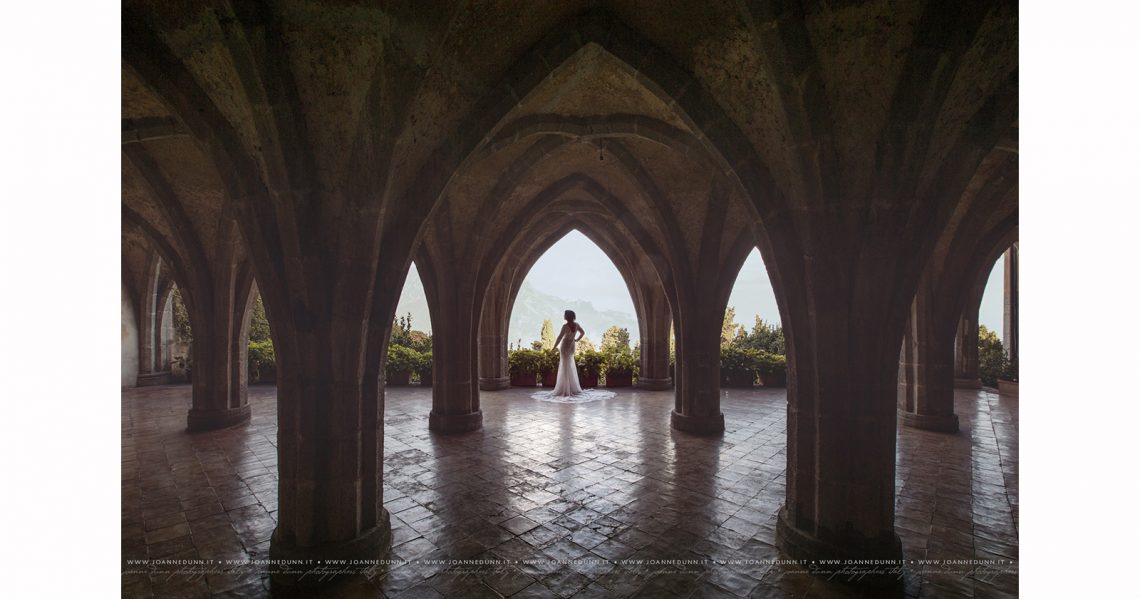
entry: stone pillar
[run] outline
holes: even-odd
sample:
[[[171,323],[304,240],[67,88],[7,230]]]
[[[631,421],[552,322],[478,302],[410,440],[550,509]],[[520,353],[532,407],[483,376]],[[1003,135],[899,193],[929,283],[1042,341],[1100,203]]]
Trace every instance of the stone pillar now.
[[[497,282],[491,284],[487,290],[480,322],[478,345],[479,390],[498,390],[511,387],[507,362],[508,332],[509,318],[504,307],[506,292],[503,284]]]
[[[787,495],[777,523],[777,544],[787,556],[799,559],[902,559],[902,547],[894,525],[899,340],[906,330],[894,311],[906,309],[889,302],[889,285],[881,285],[891,274],[871,268],[887,261],[866,257],[861,266],[865,272],[851,273],[849,264],[841,260],[815,260],[804,264],[813,287],[785,288],[788,362],[787,454]]]
[[[915,297],[903,342],[899,367],[898,410],[900,420],[904,425],[919,429],[943,432],[957,432],[959,428],[958,418],[954,412],[954,376],[953,337],[943,332],[943,327],[932,313],[931,299],[924,289]]]
[[[1019,354],[1019,323],[1018,307],[1019,301],[1019,252],[1018,243],[1014,243],[1004,254],[1004,293],[1003,344],[1010,359],[1015,361]]]
[[[672,387],[672,380],[669,373],[669,336],[671,320],[667,298],[661,289],[645,292],[644,312],[641,319],[641,360],[638,387],[649,390],[663,390]]]
[[[955,337],[955,376],[954,384],[956,388],[980,389],[982,385],[979,377],[978,346],[978,315],[976,306],[971,314],[964,314],[959,322]]]
[[[671,416],[672,425],[674,429],[697,434],[718,434],[724,432],[724,418],[720,408],[720,337],[723,320],[723,309],[717,310],[715,301],[710,304],[690,315],[680,315],[676,322],[676,355],[675,408]],[[668,340],[665,336],[666,351]]]
[[[229,284],[223,281],[215,285],[214,302],[209,308],[198,305],[200,294],[184,294],[194,335],[191,352],[193,360],[191,382],[193,389],[192,406],[187,417],[187,429],[193,432],[219,429],[244,423],[251,419],[247,393],[247,350],[252,276],[236,276],[237,282]]]
[[[421,249],[416,259],[417,268],[431,313],[433,336],[432,410],[429,415],[429,430],[442,433],[459,433],[477,430],[482,427],[482,415],[479,405],[479,338],[480,314],[474,285],[468,276],[474,269],[457,264],[454,259],[440,259],[436,253],[442,248],[425,244]],[[445,243],[443,249],[453,249]]]
[[[376,559],[382,557],[392,541],[389,514],[382,506],[383,389],[379,384],[384,346],[367,353],[360,345],[360,334],[336,335],[336,331],[361,331],[359,313],[350,307],[345,315],[335,315],[331,306],[310,306],[300,314],[305,320],[292,322],[280,317],[277,290],[262,287],[262,295],[274,329],[278,367],[278,411],[279,503],[278,524],[272,536],[269,557],[276,560]],[[301,579],[284,574],[272,577],[275,588],[326,584],[321,579]]]
[[[429,430],[442,433],[458,433],[478,430],[482,424],[482,415],[479,405],[477,346],[477,328],[471,290],[458,285],[454,286],[425,284],[425,292],[438,291],[432,303],[437,307],[433,321],[433,360],[432,409],[429,416]],[[422,272],[421,276],[431,276],[431,273]]]

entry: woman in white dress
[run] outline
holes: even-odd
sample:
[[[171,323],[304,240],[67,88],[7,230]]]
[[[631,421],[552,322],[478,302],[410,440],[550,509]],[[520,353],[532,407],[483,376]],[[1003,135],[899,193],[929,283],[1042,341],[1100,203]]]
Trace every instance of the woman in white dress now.
[[[560,358],[555,387],[551,393],[556,396],[571,396],[581,394],[582,390],[577,373],[574,357],[576,343],[584,336],[584,330],[576,321],[576,314],[571,310],[565,310],[564,315],[566,322],[562,327],[554,346],[559,349]]]
[[[578,377],[574,356],[576,343],[585,335],[584,330],[576,321],[576,314],[571,310],[566,310],[564,314],[566,321],[555,343],[555,347],[559,349],[560,358],[555,387],[550,391],[536,393],[531,396],[539,400],[572,403],[579,403],[614,397],[614,392],[600,391],[595,389],[583,390]]]

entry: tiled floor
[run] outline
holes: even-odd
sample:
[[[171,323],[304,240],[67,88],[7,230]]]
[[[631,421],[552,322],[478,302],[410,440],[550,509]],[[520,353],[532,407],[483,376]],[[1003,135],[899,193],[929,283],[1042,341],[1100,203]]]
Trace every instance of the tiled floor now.
[[[783,390],[728,390],[721,404],[728,430],[720,439],[696,438],[669,429],[672,392],[619,391],[615,399],[576,405],[537,402],[521,389],[483,394],[484,430],[461,436],[437,436],[426,430],[431,390],[389,388],[386,398],[384,499],[393,519],[393,558],[409,561],[364,584],[339,591],[348,596],[447,597],[818,597],[883,596],[759,562],[775,558],[775,518],[784,496],[785,395]],[[230,430],[190,435],[183,430],[191,392],[187,385],[128,390],[122,394],[122,541],[124,572],[145,571],[149,566],[128,565],[128,559],[266,559],[276,512],[276,405],[273,387],[251,387],[252,423]],[[955,435],[900,429],[898,448],[896,525],[908,561],[904,595],[926,597],[1005,597],[1017,595],[1018,519],[1018,401],[987,392],[958,391],[956,401],[963,431]],[[160,567],[147,574],[123,574],[122,592],[128,597],[268,597],[268,582],[256,567]],[[994,559],[1013,564],[964,573],[978,565],[920,565],[922,559]],[[682,560],[664,565],[612,564],[629,559]],[[430,560],[482,560],[485,564],[440,565]],[[752,561],[716,564],[709,559]]]

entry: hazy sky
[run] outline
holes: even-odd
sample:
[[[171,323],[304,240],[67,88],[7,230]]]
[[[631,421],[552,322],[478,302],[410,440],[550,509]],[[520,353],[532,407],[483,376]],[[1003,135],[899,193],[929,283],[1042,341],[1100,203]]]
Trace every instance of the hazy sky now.
[[[589,300],[598,309],[621,311],[634,316],[634,308],[627,288],[616,268],[600,248],[578,231],[572,231],[548,250],[535,264],[526,279],[531,285],[543,292],[572,300]],[[737,323],[750,329],[757,314],[766,321],[779,323],[779,315],[775,298],[759,250],[753,250],[743,266],[730,297],[729,306],[735,307]],[[1003,311],[1003,258],[999,258],[992,271],[986,287],[981,306],[979,322],[1001,335]],[[408,278],[418,277],[413,265]],[[402,296],[401,305],[407,301]],[[555,321],[561,315],[553,315]],[[397,314],[403,314],[398,307]]]
[[[580,232],[573,230],[555,244],[537,261],[525,279],[539,291],[571,300],[589,300],[597,309],[621,311],[633,315],[635,311],[629,291],[617,269],[603,251]],[[556,322],[561,315],[555,315]]]

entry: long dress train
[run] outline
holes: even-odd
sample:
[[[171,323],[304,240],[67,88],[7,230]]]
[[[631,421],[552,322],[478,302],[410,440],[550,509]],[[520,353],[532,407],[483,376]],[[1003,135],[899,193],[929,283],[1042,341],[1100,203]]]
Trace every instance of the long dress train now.
[[[574,359],[575,343],[572,330],[569,334],[565,335],[559,348],[560,358],[555,387],[551,391],[537,392],[531,396],[538,400],[565,403],[581,403],[614,397],[614,392],[593,389],[583,390],[580,384]]]

